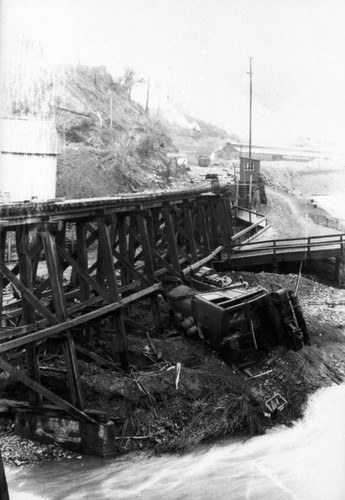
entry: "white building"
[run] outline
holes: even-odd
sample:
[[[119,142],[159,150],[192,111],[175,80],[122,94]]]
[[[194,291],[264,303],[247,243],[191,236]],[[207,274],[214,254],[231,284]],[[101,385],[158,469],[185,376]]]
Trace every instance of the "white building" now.
[[[58,139],[54,121],[49,121],[26,119],[2,119],[0,123],[0,190],[3,199],[5,194],[6,201],[22,201],[34,198],[41,200],[53,199],[56,195],[56,179],[58,144]]]

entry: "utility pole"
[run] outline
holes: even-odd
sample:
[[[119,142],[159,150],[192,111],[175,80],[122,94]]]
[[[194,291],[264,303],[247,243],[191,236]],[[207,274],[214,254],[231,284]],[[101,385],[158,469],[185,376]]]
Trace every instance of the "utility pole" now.
[[[251,71],[247,72],[250,76],[250,99],[249,128],[249,159],[251,159],[251,155],[252,137],[252,74],[253,76],[252,67],[252,57],[249,57],[250,65],[250,70]]]

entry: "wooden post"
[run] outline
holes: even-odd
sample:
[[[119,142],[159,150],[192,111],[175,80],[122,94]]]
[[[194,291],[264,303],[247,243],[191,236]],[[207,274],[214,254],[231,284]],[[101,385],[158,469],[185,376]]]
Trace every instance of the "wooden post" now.
[[[88,255],[87,248],[86,235],[87,231],[85,223],[82,221],[77,221],[76,227],[77,243],[77,252],[79,265],[86,271],[88,270]],[[80,297],[81,303],[89,299],[89,286],[87,282],[82,278],[80,277],[78,278],[80,290]]]
[[[336,259],[335,270],[335,276],[334,276],[337,286],[341,287],[345,287],[345,244],[341,242],[340,248],[339,255]]]
[[[33,291],[32,274],[31,261],[29,251],[29,230],[27,225],[21,225],[16,227],[16,242],[20,279],[24,286],[32,293]],[[38,361],[38,353],[36,343],[32,342],[26,346],[26,354],[27,370],[28,376],[38,382],[40,382],[40,377]],[[35,322],[35,309],[26,297],[22,295],[22,306],[24,323],[29,325]],[[37,406],[41,404],[42,400],[40,395],[34,391],[30,390],[29,393],[29,400],[30,404]]]
[[[222,201],[226,218],[227,222],[227,228],[229,236],[232,237],[233,235],[233,221],[230,202],[230,196],[225,196],[227,197],[223,197]]]
[[[64,293],[62,277],[63,270],[58,256],[55,239],[53,235],[49,230],[49,224],[44,224],[40,233],[46,258],[52,295],[56,316],[59,322],[64,322],[67,318],[67,307]],[[70,331],[61,336],[62,346],[65,360],[70,389],[72,404],[82,410],[85,406],[83,397],[78,364],[75,351],[74,344]]]
[[[36,279],[38,266],[40,258],[41,248],[41,244],[39,240],[38,234],[36,230],[34,230],[31,234],[31,243],[30,256],[31,260],[32,276],[32,281],[34,287],[35,285]]]
[[[7,261],[10,262],[11,262],[12,248],[12,244],[10,236],[7,240]]]
[[[203,251],[204,257],[208,256],[211,252],[208,229],[205,218],[205,211],[204,206],[201,201],[198,203],[199,215],[199,220],[203,246]]]
[[[8,488],[7,483],[4,467],[1,452],[0,450],[0,500],[9,500]]]
[[[103,252],[101,247],[100,238],[98,239],[97,258],[97,281],[102,287],[105,279],[105,275],[103,257]]]
[[[119,252],[121,256],[122,256],[124,260],[128,260],[127,232],[126,215],[118,216],[118,228],[119,248]],[[129,274],[127,269],[120,263],[121,277],[121,285],[125,285],[129,284]]]
[[[118,243],[116,237],[117,239],[118,229],[118,217],[114,212],[111,216],[110,233],[109,231],[110,242],[112,247],[116,247],[117,243]]]
[[[189,251],[191,256],[192,262],[196,262],[197,260],[197,251],[195,241],[194,232],[194,228],[193,226],[189,202],[188,201],[183,203],[183,210],[185,226],[186,231],[188,235],[188,237]]]
[[[225,245],[224,246],[224,247],[228,247],[231,240],[231,236],[229,233],[228,221],[227,220],[226,215],[223,204],[223,201],[220,197],[217,201],[217,206],[218,222],[221,232],[221,244]]]
[[[5,262],[6,242],[6,232],[4,229],[0,229],[0,262],[3,263]],[[0,273],[0,327],[1,325],[2,318],[3,300],[3,290],[5,285],[4,281],[5,281],[4,275]]]
[[[154,214],[152,210],[151,209],[146,217],[146,224],[148,237],[150,244],[151,248],[155,246],[155,241],[154,222]],[[154,265],[154,260],[153,262],[153,267]]]
[[[164,217],[166,234],[167,234],[168,250],[168,254],[172,265],[180,275],[180,269],[179,258],[176,245],[175,234],[173,222],[171,213],[169,208],[164,208],[162,211]]]
[[[278,273],[278,264],[276,252],[276,242],[274,239],[273,244],[273,256],[272,260],[273,264],[273,273]]]
[[[135,236],[137,232],[137,226],[136,217],[132,215],[131,214],[129,223],[128,244],[128,260],[130,264],[134,265],[136,249],[137,247],[137,242],[135,238]]]
[[[45,254],[46,261],[54,306],[57,318],[59,321],[63,321],[66,317],[67,308],[63,288],[63,272],[60,260],[57,253],[55,239],[53,235],[49,230],[49,224],[45,224],[40,233],[41,238]]]
[[[77,221],[76,226],[76,238],[77,252],[78,262],[82,269],[86,272],[88,272],[88,263],[87,240],[87,229],[86,224],[82,221]],[[80,300],[82,303],[88,300],[90,296],[90,292],[89,285],[85,279],[78,274],[78,280],[80,292]],[[90,340],[91,329],[89,324],[86,324],[82,331],[82,335]],[[72,273],[75,272],[73,268]]]
[[[107,283],[109,292],[110,300],[114,302],[118,301],[120,297],[119,296],[115,271],[113,256],[110,241],[109,233],[104,220],[100,219],[98,220],[99,242],[99,256],[101,255],[107,280]],[[128,368],[128,346],[124,322],[121,312],[116,311],[114,314],[114,319],[119,341],[119,354],[121,365],[126,371]]]
[[[219,234],[218,236],[218,228],[219,230],[218,219],[216,213],[216,202],[215,204],[214,202],[210,204],[210,240],[211,238],[210,245],[211,243],[213,249],[217,247],[217,246],[221,244],[221,239]]]
[[[153,262],[150,243],[148,235],[146,221],[142,215],[138,215],[138,224],[143,253],[144,254],[145,270],[148,279],[150,284],[155,283]],[[157,295],[155,294],[150,297],[152,311],[155,324],[157,329],[161,331],[163,327],[162,325],[158,303]]]
[[[311,267],[311,253],[310,251],[311,239],[309,236],[307,239],[307,247],[306,262],[306,266],[309,271]]]

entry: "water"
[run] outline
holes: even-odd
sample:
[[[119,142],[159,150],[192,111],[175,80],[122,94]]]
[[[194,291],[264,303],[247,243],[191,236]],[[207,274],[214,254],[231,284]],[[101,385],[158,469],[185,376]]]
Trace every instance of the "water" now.
[[[245,442],[233,441],[204,448],[198,452],[182,456],[150,457],[146,455],[133,455],[114,460],[86,459],[72,463],[68,462],[48,463],[25,469],[6,468],[11,500],[95,500],[132,499],[155,500],[201,499],[262,500],[345,500],[345,385],[320,390],[311,397],[304,419],[291,428],[277,428],[265,435],[253,438]]]
[[[321,206],[325,210],[332,216],[341,220],[345,220],[344,194],[333,194],[331,195],[326,195],[314,196],[313,198],[319,206]]]

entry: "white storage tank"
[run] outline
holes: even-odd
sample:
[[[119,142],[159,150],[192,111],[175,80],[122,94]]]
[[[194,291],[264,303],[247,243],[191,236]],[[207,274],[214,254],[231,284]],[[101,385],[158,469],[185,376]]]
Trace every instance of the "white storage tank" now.
[[[1,119],[0,124],[0,189],[2,202],[31,200],[36,198],[40,200],[52,199],[56,197],[56,179],[58,144],[58,139],[55,125],[53,121],[26,119]]]

